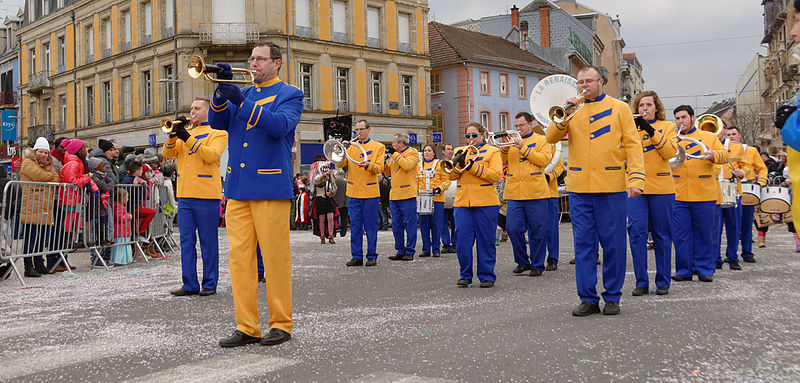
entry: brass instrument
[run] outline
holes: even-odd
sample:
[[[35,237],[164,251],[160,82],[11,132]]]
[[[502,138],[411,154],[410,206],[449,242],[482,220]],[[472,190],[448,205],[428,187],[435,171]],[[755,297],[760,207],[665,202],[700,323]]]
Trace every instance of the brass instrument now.
[[[190,77],[194,79],[202,77],[208,81],[217,83],[220,82],[227,82],[237,84],[243,84],[247,85],[255,82],[253,73],[250,70],[242,68],[231,68],[231,71],[236,74],[240,74],[246,76],[249,80],[231,80],[217,79],[211,76],[212,73],[216,73],[222,70],[219,66],[210,64],[205,64],[200,56],[194,55],[189,59],[187,71]]]
[[[174,129],[187,123],[189,121],[175,120],[171,120],[167,118],[160,120],[160,127],[162,131],[168,134],[172,133]]]
[[[450,161],[444,160],[440,162],[440,167],[446,174],[450,174],[454,171],[461,172],[465,169],[457,164],[463,159],[466,161],[466,156],[471,155],[476,158],[479,152],[478,148],[472,145],[468,145],[465,149],[458,152],[452,157]]]
[[[367,154],[364,148],[356,142],[351,141],[346,144],[335,138],[330,138],[324,143],[323,150],[324,157],[335,164],[339,164],[347,160],[349,160],[354,163],[358,163],[367,159]],[[355,146],[361,150],[363,156],[363,160],[358,160],[351,158],[347,152],[348,146]]]
[[[521,134],[515,130],[506,130],[508,131],[494,133],[492,132],[488,133],[487,144],[497,147],[508,147],[516,145],[516,140],[522,140]]]
[[[716,135],[720,134],[723,128],[724,124],[721,118],[715,115],[711,114],[703,114],[695,119],[694,126],[696,128],[699,130],[706,131],[710,132]]]
[[[562,124],[570,119],[581,109],[584,104],[585,99],[584,96],[585,91],[582,91],[577,98],[577,103],[568,103],[562,106],[556,105],[550,108],[548,114],[550,118],[553,122]],[[566,110],[572,107],[576,107],[572,114],[567,115]]]

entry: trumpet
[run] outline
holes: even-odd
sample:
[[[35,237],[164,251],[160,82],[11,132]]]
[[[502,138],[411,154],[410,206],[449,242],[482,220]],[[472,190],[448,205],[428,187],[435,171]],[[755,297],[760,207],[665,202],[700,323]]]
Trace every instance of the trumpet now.
[[[450,174],[454,171],[461,172],[464,170],[464,167],[460,167],[458,164],[462,159],[466,160],[466,156],[471,155],[476,157],[479,151],[476,147],[472,145],[468,145],[465,149],[459,151],[452,157],[450,161],[444,160],[440,162],[440,167],[446,174]]]
[[[160,120],[160,127],[162,131],[168,134],[172,133],[174,129],[185,124],[186,124],[187,121],[179,120],[174,120],[174,121],[167,118]]]
[[[576,104],[568,103],[562,106],[557,105],[550,108],[548,114],[551,120],[556,123],[563,123],[571,118],[581,109],[584,104],[585,99],[584,96],[585,90],[578,95]],[[567,115],[566,110],[572,107],[576,107],[572,114]]]
[[[521,134],[515,130],[506,130],[508,131],[494,133],[490,132],[487,139],[487,144],[497,147],[508,147],[516,145],[516,140],[522,140]]]
[[[241,68],[231,68],[231,71],[236,74],[240,74],[246,76],[248,80],[231,80],[217,79],[211,76],[212,73],[216,73],[222,70],[219,66],[210,64],[205,64],[199,55],[194,55],[189,59],[187,71],[190,77],[194,79],[202,77],[208,81],[217,83],[220,82],[227,82],[237,84],[251,84],[255,82],[253,73],[250,70]]]
[[[323,150],[324,157],[334,164],[339,164],[347,160],[349,160],[354,163],[358,163],[367,160],[367,154],[364,148],[360,144],[351,141],[346,144],[335,138],[331,138],[324,143]],[[362,153],[362,160],[353,159],[347,152],[348,146],[354,146],[360,149]]]

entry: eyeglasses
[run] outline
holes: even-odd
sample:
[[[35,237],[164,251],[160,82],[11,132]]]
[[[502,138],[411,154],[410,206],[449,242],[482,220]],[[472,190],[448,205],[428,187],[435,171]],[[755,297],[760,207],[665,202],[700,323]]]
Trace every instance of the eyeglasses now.
[[[594,82],[599,81],[599,79],[589,79],[585,80],[581,80],[577,81],[577,84],[580,85],[586,84],[590,84]]]
[[[514,127],[518,129],[524,127],[528,125],[528,123],[523,123],[525,124],[515,124]]]
[[[463,136],[467,139],[474,138],[476,138],[481,135],[478,133],[474,133],[470,134],[468,133]]]
[[[252,57],[248,59],[248,64],[250,64],[254,62],[259,62],[257,63],[265,62],[271,60],[275,61],[274,60],[274,59],[270,57]]]

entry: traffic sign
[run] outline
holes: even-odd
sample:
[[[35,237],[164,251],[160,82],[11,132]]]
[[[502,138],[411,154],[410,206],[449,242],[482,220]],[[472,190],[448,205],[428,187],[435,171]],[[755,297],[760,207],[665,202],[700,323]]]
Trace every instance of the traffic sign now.
[[[432,142],[435,143],[441,143],[442,141],[442,133],[432,133]]]
[[[417,143],[417,134],[415,133],[409,133],[409,144],[412,145],[416,145]]]
[[[149,146],[154,148],[157,147],[157,138],[155,133],[149,135]]]
[[[292,161],[295,161],[297,157],[297,155],[294,151],[293,153],[292,151],[291,156]]]
[[[22,162],[22,158],[14,157],[16,158],[12,158],[12,163],[11,161],[12,168],[12,172],[19,172],[21,168]]]

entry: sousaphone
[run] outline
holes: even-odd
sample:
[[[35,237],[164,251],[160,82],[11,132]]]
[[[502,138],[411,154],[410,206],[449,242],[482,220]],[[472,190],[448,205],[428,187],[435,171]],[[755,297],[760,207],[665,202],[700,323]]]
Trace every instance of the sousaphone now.
[[[540,125],[534,127],[534,131],[540,134],[544,135],[547,128],[552,124],[554,120],[561,122],[569,120],[583,105],[583,98],[578,89],[577,80],[571,76],[565,75],[557,74],[546,77],[539,81],[532,90],[529,98],[531,111],[534,118]],[[545,174],[550,173],[554,169],[561,157],[562,146],[559,142],[555,144],[555,150],[552,160],[544,169]],[[564,101],[572,97],[579,97],[579,102],[576,106],[576,110],[568,116],[565,111],[573,105],[564,105]]]

